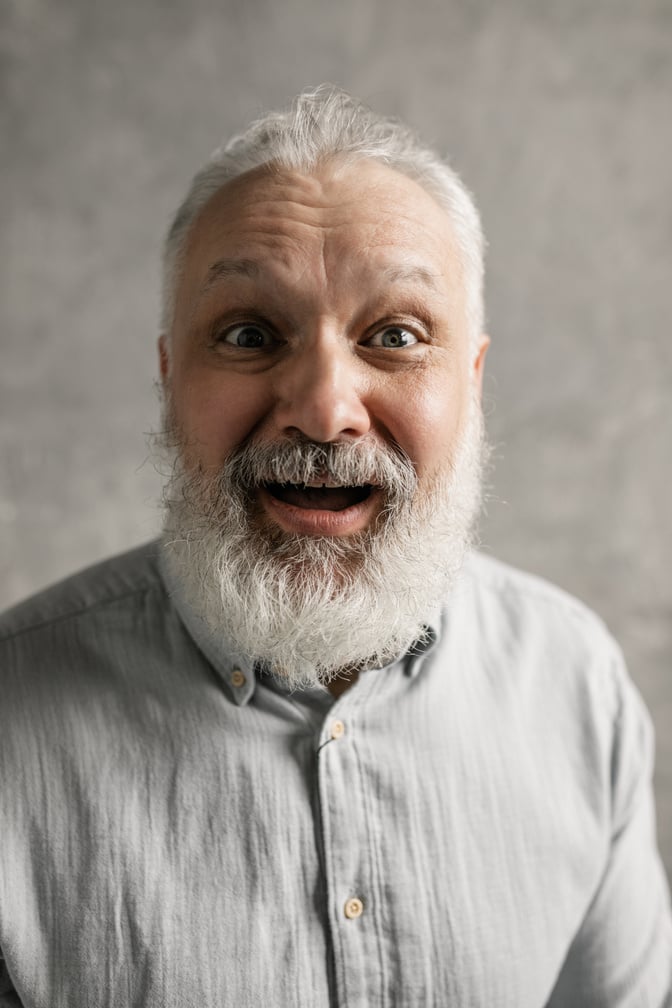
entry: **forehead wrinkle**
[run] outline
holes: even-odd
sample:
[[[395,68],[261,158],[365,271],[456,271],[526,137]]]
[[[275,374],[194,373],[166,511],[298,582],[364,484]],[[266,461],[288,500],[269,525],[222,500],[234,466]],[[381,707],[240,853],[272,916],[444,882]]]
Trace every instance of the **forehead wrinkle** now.
[[[407,283],[415,285],[419,283],[433,291],[439,290],[440,275],[420,266],[403,266],[391,266],[385,269],[383,275],[385,280],[394,285]]]
[[[192,321],[201,303],[208,295],[221,281],[231,278],[257,279],[260,271],[259,263],[250,258],[223,258],[211,264],[208,269],[204,280],[196,292],[189,315]]]
[[[206,278],[199,291],[199,296],[205,295],[221,278],[236,277],[256,278],[259,273],[259,264],[251,258],[224,258],[213,263],[208,269]]]
[[[210,245],[211,263],[192,303],[195,308],[220,283],[241,283],[241,293],[259,283],[258,293],[281,285],[309,298],[321,291],[331,305],[343,297],[342,279],[350,274],[354,282],[369,274],[369,294],[384,287],[419,288],[418,293],[446,294],[443,262],[446,252],[450,253],[450,235],[433,233],[432,218],[409,212],[402,201],[393,208],[375,198],[380,187],[340,192],[337,199],[315,179],[284,178],[267,185],[265,181],[235,190],[226,186],[209,206],[215,220],[210,228],[207,212],[201,217],[203,245]],[[426,238],[426,255],[418,256],[418,238]],[[385,186],[379,195],[390,196]]]
[[[194,321],[200,307],[214,291],[216,298],[219,287],[230,292],[235,299],[252,297],[263,305],[266,299],[277,307],[289,297],[296,308],[301,302],[305,307],[317,297],[324,306],[329,298],[327,292],[331,285],[325,261],[324,242],[307,256],[303,247],[298,253],[283,242],[261,250],[259,259],[246,255],[240,258],[228,258],[216,261],[208,268],[204,282],[197,292],[189,312],[190,324]]]

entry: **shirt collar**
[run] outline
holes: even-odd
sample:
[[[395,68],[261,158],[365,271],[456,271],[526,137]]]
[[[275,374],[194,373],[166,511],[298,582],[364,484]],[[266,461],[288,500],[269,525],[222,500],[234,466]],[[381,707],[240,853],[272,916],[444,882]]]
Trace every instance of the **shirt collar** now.
[[[238,706],[244,706],[250,701],[255,689],[257,675],[269,675],[267,671],[258,669],[250,658],[236,653],[223,638],[219,639],[211,632],[202,618],[186,600],[180,581],[169,568],[162,547],[159,552],[159,569],[166,590],[186,630],[221,679],[227,698]],[[403,661],[405,675],[412,677],[416,676],[423,664],[423,659],[436,645],[440,635],[440,613],[438,610],[425,625],[422,634],[411,645],[406,652],[389,664]]]
[[[250,659],[236,653],[224,639],[218,640],[202,618],[185,599],[181,583],[171,570],[165,558],[163,547],[159,554],[159,570],[167,592],[186,630],[221,679],[227,697],[238,706],[242,706],[249,702],[255,688],[255,671],[254,664]]]
[[[440,637],[441,627],[440,613],[437,613],[434,619],[424,625],[423,632],[418,639],[412,643],[404,657],[406,675],[414,677],[423,665],[422,659],[435,648]]]

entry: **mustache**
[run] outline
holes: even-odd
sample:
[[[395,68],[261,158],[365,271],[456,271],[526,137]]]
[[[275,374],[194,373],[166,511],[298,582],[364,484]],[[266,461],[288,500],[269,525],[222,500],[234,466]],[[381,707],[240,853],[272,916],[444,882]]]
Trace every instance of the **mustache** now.
[[[404,451],[395,444],[382,444],[373,437],[362,438],[355,441],[322,443],[298,435],[294,438],[273,442],[248,442],[239,448],[225,463],[226,473],[232,484],[246,494],[265,484],[273,483],[305,485],[320,481],[339,486],[374,486],[387,492],[390,497],[399,502],[411,500],[416,492],[418,480],[414,466]]]

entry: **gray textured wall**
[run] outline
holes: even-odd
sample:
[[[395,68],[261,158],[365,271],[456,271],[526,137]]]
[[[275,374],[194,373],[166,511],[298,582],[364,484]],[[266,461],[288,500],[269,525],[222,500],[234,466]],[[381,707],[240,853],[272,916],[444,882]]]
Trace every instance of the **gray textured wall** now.
[[[158,524],[158,479],[147,461],[144,433],[153,426],[158,245],[164,226],[193,170],[221,138],[261,110],[283,102],[303,86],[329,80],[343,84],[384,112],[401,115],[450,155],[479,200],[489,241],[489,425],[498,460],[483,538],[490,551],[557,581],[598,610],[619,638],[657,725],[659,832],[668,870],[672,871],[672,608],[669,486],[672,473],[671,347],[672,233],[672,4],[667,0],[451,2],[447,0],[345,0],[341,3],[183,0],[92,2],[88,0],[9,0],[2,16],[4,218],[2,292],[1,441],[2,453],[0,602],[9,602],[94,559],[152,536]]]

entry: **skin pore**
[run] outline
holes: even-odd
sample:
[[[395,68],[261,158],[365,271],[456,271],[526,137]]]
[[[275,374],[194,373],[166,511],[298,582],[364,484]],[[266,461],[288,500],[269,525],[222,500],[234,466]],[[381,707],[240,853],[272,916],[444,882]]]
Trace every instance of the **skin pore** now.
[[[479,396],[487,336],[474,345],[465,317],[461,263],[455,251],[450,220],[434,199],[412,180],[370,159],[347,164],[330,163],[311,176],[263,168],[234,179],[211,198],[191,231],[171,330],[159,343],[161,373],[187,470],[211,476],[243,443],[276,444],[298,436],[322,444],[367,440],[400,447],[411,461],[418,477],[418,494],[426,493],[449,464],[461,439],[474,395]],[[255,522],[292,534],[346,538],[370,527],[378,518],[385,501],[375,486],[356,489],[326,485],[319,478],[309,487],[261,486],[253,501]],[[354,681],[345,675],[328,684],[335,696]]]

